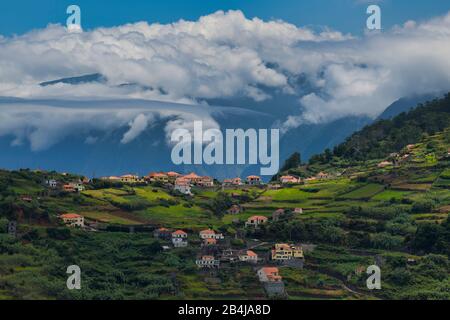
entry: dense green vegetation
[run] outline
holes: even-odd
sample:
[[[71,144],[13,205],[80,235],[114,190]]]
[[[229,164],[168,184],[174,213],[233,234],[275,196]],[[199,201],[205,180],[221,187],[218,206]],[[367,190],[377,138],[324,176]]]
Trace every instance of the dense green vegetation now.
[[[347,141],[334,148],[333,152],[327,150],[322,154],[312,157],[309,163],[326,163],[335,157],[353,161],[359,161],[387,157],[390,153],[397,152],[407,145],[415,143],[421,139],[424,135],[433,135],[438,132],[442,131],[450,126],[450,94],[448,94],[442,99],[437,99],[420,106],[407,113],[403,113],[390,120],[381,120],[364,128],[347,139]]]

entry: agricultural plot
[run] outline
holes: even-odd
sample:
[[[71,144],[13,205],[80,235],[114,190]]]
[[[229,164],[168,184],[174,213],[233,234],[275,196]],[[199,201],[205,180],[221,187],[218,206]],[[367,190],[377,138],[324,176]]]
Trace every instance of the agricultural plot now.
[[[261,199],[265,199],[264,198],[269,202],[271,201],[276,202],[288,202],[301,203],[305,202],[309,195],[308,193],[302,190],[300,190],[296,188],[284,188],[286,189],[274,190],[269,190],[264,193],[263,197],[259,198]]]
[[[79,213],[88,219],[98,221],[103,223],[123,225],[136,225],[144,223],[138,220],[137,217],[121,213],[110,213],[102,211],[90,212],[83,211]]]
[[[377,194],[381,192],[385,189],[384,185],[376,184],[369,184],[348,193],[344,194],[339,197],[341,199],[369,199]]]
[[[400,200],[406,197],[412,193],[408,191],[390,190],[386,190],[377,194],[371,198],[372,200],[377,201],[390,201],[391,199]]]
[[[220,225],[220,220],[204,210],[196,206],[188,207],[181,204],[171,206],[159,206],[151,207],[134,213],[137,215],[149,221],[150,223],[164,226],[170,228],[177,228],[200,229],[212,226]]]
[[[450,189],[450,179],[449,179],[440,178],[436,180],[436,181],[433,185],[433,187],[441,188]]]
[[[161,199],[173,199],[173,196],[169,195],[166,191],[159,188],[147,187],[135,187],[134,190],[137,196],[149,201],[155,201]]]
[[[430,189],[432,186],[432,184],[408,183],[405,183],[401,184],[396,184],[391,186],[392,189],[404,191],[411,191],[424,192],[430,190]]]
[[[318,182],[309,184],[305,186],[300,187],[300,189],[310,194],[308,198],[315,199],[330,199],[340,194],[347,192],[351,190],[357,186],[348,179],[343,178],[341,179],[331,180],[324,182]]]

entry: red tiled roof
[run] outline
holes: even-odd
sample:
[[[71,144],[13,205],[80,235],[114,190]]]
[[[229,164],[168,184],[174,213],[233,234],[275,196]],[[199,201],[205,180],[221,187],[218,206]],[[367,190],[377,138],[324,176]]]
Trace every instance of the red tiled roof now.
[[[257,257],[257,254],[251,250],[247,250],[247,256],[253,257]]]
[[[269,275],[278,274],[279,270],[277,267],[264,267],[262,268],[262,272],[263,272],[267,275]]]
[[[192,179],[197,179],[201,177],[199,176],[198,175],[194,173],[190,173],[190,174],[184,176],[183,178]]]
[[[247,219],[249,220],[268,220],[268,218],[264,216],[251,216],[251,217]]]
[[[151,174],[150,172],[149,177],[153,178],[154,177],[164,177],[168,176],[164,173],[160,173],[154,172],[152,173]]]
[[[211,230],[212,229],[208,229],[206,230],[200,231],[200,234],[215,234],[215,231]]]
[[[64,214],[60,215],[61,218],[66,219],[74,219],[81,218],[82,216],[77,214],[71,213],[66,213],[68,214]]]
[[[290,250],[291,248],[288,244],[282,243],[280,244],[276,244],[276,246],[278,249],[285,250]]]
[[[171,234],[178,235],[187,235],[187,233],[182,230],[178,230],[174,232]]]

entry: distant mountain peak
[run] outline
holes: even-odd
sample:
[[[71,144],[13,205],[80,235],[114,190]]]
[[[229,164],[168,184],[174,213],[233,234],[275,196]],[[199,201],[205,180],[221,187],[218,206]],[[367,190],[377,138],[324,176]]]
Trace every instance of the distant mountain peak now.
[[[76,84],[92,83],[96,82],[99,83],[103,83],[107,81],[106,77],[99,73],[95,73],[93,74],[89,74],[80,76],[64,78],[59,79],[40,83],[40,86],[44,86],[43,87],[57,84],[61,83],[65,84],[78,85]]]
[[[420,104],[434,99],[442,95],[444,93],[428,93],[430,94],[416,95],[408,97],[404,97],[399,99],[394,102],[389,106],[380,114],[376,120],[386,120],[391,119],[396,116],[404,112],[407,112],[416,107]]]

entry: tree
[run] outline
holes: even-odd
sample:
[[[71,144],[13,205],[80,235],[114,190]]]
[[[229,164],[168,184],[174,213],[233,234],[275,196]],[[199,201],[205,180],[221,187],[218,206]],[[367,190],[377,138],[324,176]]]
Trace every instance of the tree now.
[[[220,217],[223,216],[227,209],[228,209],[233,205],[233,201],[231,197],[228,194],[220,192],[216,197],[207,204],[208,209],[210,209],[214,214],[215,215]]]
[[[296,168],[300,166],[301,164],[301,155],[299,152],[295,152],[286,160],[283,166],[280,171],[282,172],[287,171],[290,169]]]
[[[431,223],[423,223],[418,226],[413,242],[413,248],[417,250],[422,250],[428,253],[435,251],[435,246],[443,232],[443,228],[441,226]]]

